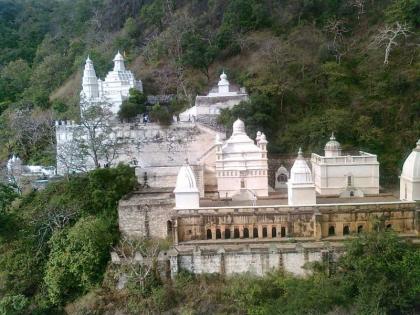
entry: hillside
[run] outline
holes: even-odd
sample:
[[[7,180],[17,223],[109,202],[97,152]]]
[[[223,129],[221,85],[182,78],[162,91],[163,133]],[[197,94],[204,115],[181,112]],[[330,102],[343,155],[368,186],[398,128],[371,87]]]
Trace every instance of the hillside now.
[[[367,1],[264,1],[246,0],[224,1],[171,1],[111,0],[71,1],[13,1],[1,0],[0,5],[2,39],[0,45],[0,102],[1,106],[0,157],[4,160],[12,151],[20,154],[24,159],[47,164],[54,161],[54,147],[44,117],[75,119],[78,115],[77,101],[80,88],[80,72],[87,54],[94,60],[97,73],[102,77],[110,67],[112,57],[118,49],[124,52],[130,68],[143,80],[146,94],[176,93],[191,104],[196,94],[206,92],[216,80],[222,68],[233,81],[246,86],[253,100],[221,115],[221,121],[228,126],[236,116],[244,117],[250,133],[260,128],[268,135],[270,153],[294,153],[300,145],[307,151],[319,152],[332,130],[346,149],[364,149],[379,155],[384,183],[395,182],[404,157],[408,154],[420,133],[419,46],[420,5],[417,0]],[[395,29],[398,25],[404,26],[408,32],[397,34],[391,47],[388,63],[384,64],[386,40],[378,41],[385,28]],[[37,121],[36,137],[29,137],[23,132],[14,132],[10,126],[23,125],[22,120]],[[16,112],[25,112],[17,119]]]
[[[177,94],[176,102],[170,104],[166,114],[178,113],[192,104],[196,95],[206,93],[216,82],[222,69],[228,74],[229,80],[247,88],[251,100],[221,113],[219,122],[229,128],[238,116],[244,120],[250,135],[261,129],[267,136],[269,154],[295,154],[301,145],[305,153],[320,152],[332,131],[347,151],[360,149],[377,154],[381,164],[381,185],[395,185],[403,162],[420,136],[420,0],[78,0],[0,0],[0,175],[10,154],[18,154],[25,162],[43,165],[55,165],[55,139],[54,120],[78,120],[82,70],[87,56],[94,60],[96,72],[102,79],[112,65],[112,58],[119,49],[124,55],[127,65],[143,83],[146,95]],[[129,241],[122,238],[118,228],[118,202],[139,187],[132,167],[120,165],[114,168],[100,168],[87,173],[70,175],[50,183],[44,190],[23,193],[0,181],[0,315],[33,314],[303,314],[418,314],[420,309],[420,249],[393,231],[385,216],[372,220],[372,233],[351,234],[343,243],[346,252],[338,258],[304,264],[306,277],[298,277],[281,270],[259,277],[246,274],[227,277],[208,274],[198,275],[182,270],[172,279],[163,278],[156,256],[171,248],[171,239]],[[111,264],[111,251],[123,258],[152,257],[151,264]],[[294,234],[282,241],[286,245],[299,245]],[[418,236],[418,223],[413,218],[413,239]],[[136,94],[144,109],[144,95]],[[409,217],[402,225],[411,225]],[[323,242],[328,246],[334,237]]]

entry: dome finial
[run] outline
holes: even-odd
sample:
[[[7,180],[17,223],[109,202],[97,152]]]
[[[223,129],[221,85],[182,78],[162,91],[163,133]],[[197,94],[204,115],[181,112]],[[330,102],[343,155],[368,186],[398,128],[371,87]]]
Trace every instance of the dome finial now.
[[[298,158],[303,158],[303,154],[302,149],[303,148],[299,147],[298,154]]]
[[[330,138],[330,140],[334,141],[332,140],[336,140],[334,133],[333,131]]]

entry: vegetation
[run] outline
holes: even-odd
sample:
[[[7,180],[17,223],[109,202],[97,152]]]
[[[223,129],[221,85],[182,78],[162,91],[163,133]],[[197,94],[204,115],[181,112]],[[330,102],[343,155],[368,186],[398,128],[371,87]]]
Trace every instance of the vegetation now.
[[[420,289],[420,250],[403,241],[390,231],[383,231],[364,235],[348,242],[345,253],[337,263],[326,262],[308,265],[307,270],[312,270],[312,274],[305,277],[297,277],[279,271],[271,273],[263,277],[258,277],[247,274],[228,277],[213,275],[194,275],[182,270],[172,282],[158,281],[153,273],[149,273],[145,284],[129,279],[137,279],[138,273],[133,270],[124,270],[129,280],[125,290],[115,290],[115,279],[119,268],[108,268],[102,289],[92,292],[69,305],[67,309],[74,313],[89,313],[95,311],[102,312],[107,309],[107,301],[112,300],[116,309],[132,314],[147,313],[161,313],[166,312],[178,314],[325,314],[329,312],[341,314],[414,314],[419,305]]]
[[[270,153],[294,153],[300,145],[307,151],[319,152],[332,130],[347,150],[362,149],[378,154],[381,164],[381,175],[396,180],[403,161],[417,139],[419,132],[419,91],[418,87],[420,6],[417,0],[356,1],[350,0],[328,1],[273,1],[269,0],[201,1],[165,1],[115,0],[69,1],[45,0],[17,1],[1,0],[0,44],[0,145],[0,159],[4,159],[12,152],[19,153],[23,159],[42,164],[50,164],[54,157],[52,128],[39,128],[35,141],[28,141],[14,126],[17,111],[25,111],[25,118],[35,121],[54,118],[78,120],[78,93],[80,74],[85,58],[89,54],[94,61],[97,74],[102,77],[110,67],[110,61],[117,49],[123,50],[131,67],[143,81],[146,94],[175,94],[191,105],[197,93],[205,93],[223,68],[229,73],[231,80],[246,87],[252,96],[251,101],[223,114],[222,121],[227,127],[238,115],[245,119],[250,132],[260,129],[268,136]],[[128,120],[144,111],[144,95],[132,93],[132,97],[124,103],[119,118]],[[160,123],[168,124],[176,109],[159,105],[151,112]]]
[[[246,86],[251,100],[221,114],[220,121],[229,128],[236,117],[245,119],[249,134],[261,130],[267,135],[270,153],[294,153],[300,145],[307,151],[320,152],[330,132],[334,131],[345,149],[361,149],[378,154],[381,164],[381,174],[395,182],[405,157],[414,145],[420,133],[419,45],[420,5],[418,0],[385,0],[381,1],[349,0],[231,0],[198,1],[134,0],[0,0],[0,161],[4,162],[10,154],[17,153],[25,162],[49,165],[55,163],[54,119],[79,120],[79,94],[81,69],[88,53],[94,62],[97,74],[102,78],[110,68],[112,57],[119,48],[124,52],[129,66],[142,81],[147,94],[175,94],[176,98],[167,106],[157,104],[148,110],[152,119],[166,125],[187,105],[192,105],[196,94],[206,92],[224,68],[231,81]],[[399,240],[391,233],[377,233],[353,240],[332,274],[322,272],[325,266],[317,266],[315,274],[303,279],[277,272],[259,279],[246,275],[228,279],[206,275],[198,277],[182,272],[173,283],[164,283],[154,271],[120,291],[114,289],[117,270],[108,265],[110,246],[118,242],[116,205],[119,199],[133,188],[135,181],[132,169],[121,166],[115,169],[100,169],[50,185],[46,190],[19,197],[9,186],[0,185],[0,314],[58,314],[66,309],[68,313],[99,313],[113,307],[135,314],[148,311],[161,312],[167,310],[182,313],[320,314],[335,310],[360,314],[413,313],[419,298],[419,251]],[[119,114],[121,120],[128,120],[145,111],[145,95],[132,91]],[[95,138],[99,153],[113,149],[103,145],[105,139]],[[98,128],[87,123],[84,128]]]
[[[0,218],[0,278],[2,284],[0,288],[0,314],[10,314],[12,309],[18,314],[24,314],[25,307],[35,308],[37,314],[57,313],[64,303],[77,297],[100,285],[109,259],[110,247],[118,241],[117,204],[122,196],[133,190],[136,180],[132,168],[120,166],[116,168],[96,170],[85,175],[73,176],[67,180],[49,185],[47,189],[21,197],[15,205],[8,208]]]

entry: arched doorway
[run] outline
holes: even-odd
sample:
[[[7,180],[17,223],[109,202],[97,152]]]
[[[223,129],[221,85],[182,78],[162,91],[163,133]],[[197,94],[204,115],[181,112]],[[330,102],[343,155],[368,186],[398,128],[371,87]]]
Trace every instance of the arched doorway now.
[[[285,227],[281,227],[281,237],[286,237],[286,228]]]
[[[272,227],[272,236],[273,238],[277,237],[277,231],[276,227]]]
[[[207,229],[207,239],[212,239],[212,233],[211,229]]]
[[[168,220],[167,223],[167,237],[172,238],[172,234],[173,226],[172,221]]]
[[[216,229],[216,239],[221,239],[221,230],[220,229]]]
[[[253,236],[254,238],[258,238],[258,228],[254,227],[253,230]]]
[[[234,231],[234,238],[236,239],[240,237],[239,229],[237,228],[235,228]]]
[[[231,237],[230,229],[225,229],[225,239],[230,239]]]
[[[349,225],[348,227],[347,225],[343,227],[343,235],[349,235],[350,233]]]
[[[334,236],[335,234],[335,228],[334,226],[330,226],[328,230],[328,236]]]
[[[244,238],[249,238],[249,232],[248,228],[244,228],[243,235]]]
[[[263,227],[262,235],[263,233],[262,237],[265,238],[267,237],[267,227]]]

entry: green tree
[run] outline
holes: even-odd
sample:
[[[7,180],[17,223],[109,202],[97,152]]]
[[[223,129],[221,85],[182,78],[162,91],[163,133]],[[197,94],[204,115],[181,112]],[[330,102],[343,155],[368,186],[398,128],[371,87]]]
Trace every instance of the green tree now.
[[[392,232],[379,232],[367,234],[353,240],[347,245],[345,254],[339,263],[341,282],[359,313],[366,314],[389,314],[397,311],[401,313],[410,313],[419,302],[420,292],[420,250],[415,248]]]
[[[211,39],[206,39],[201,33],[190,31],[183,34],[181,39],[181,43],[183,50],[182,58],[181,62],[185,65],[190,66],[199,70],[205,75],[208,82],[210,78],[209,75],[209,68],[215,59],[217,55],[218,51],[218,47],[212,44]]]
[[[0,300],[0,315],[19,315],[26,314],[29,305],[29,301],[28,298],[23,295],[19,294],[20,295],[12,295],[6,296],[1,299]]]
[[[88,217],[79,220],[72,228],[55,232],[50,241],[51,251],[47,265],[44,279],[50,300],[54,304],[59,304],[80,294],[86,293],[90,289],[97,285],[102,278],[104,270],[109,259],[109,254],[110,246],[115,242],[116,236],[112,231],[108,222],[102,218]]]
[[[163,106],[158,103],[154,105],[150,111],[150,116],[152,120],[157,122],[162,125],[167,126],[171,124],[173,118],[172,114],[168,109],[166,106]]]
[[[132,88],[129,92],[129,98],[126,100],[124,100],[118,112],[118,117],[122,120],[130,120],[141,114],[145,112],[146,108],[147,97],[141,92],[137,90]]]
[[[0,213],[4,212],[18,196],[18,195],[13,188],[7,185],[0,183]]]
[[[0,71],[0,102],[7,100],[12,101],[16,101],[23,92],[28,86],[31,72],[31,70],[26,61],[19,59],[15,61],[12,61]]]

